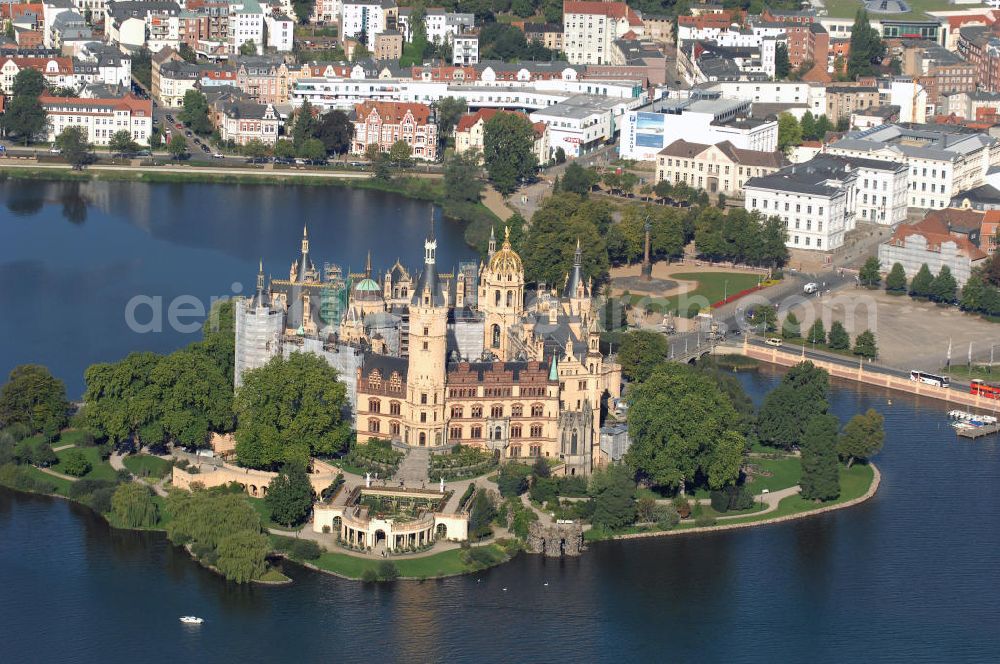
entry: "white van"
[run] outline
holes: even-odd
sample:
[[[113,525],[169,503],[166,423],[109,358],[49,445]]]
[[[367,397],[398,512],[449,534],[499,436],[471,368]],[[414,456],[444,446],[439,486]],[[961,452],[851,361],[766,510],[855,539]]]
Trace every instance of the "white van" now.
[[[776,337],[766,338],[765,342],[767,345],[776,346],[781,346],[783,342],[781,338]]]

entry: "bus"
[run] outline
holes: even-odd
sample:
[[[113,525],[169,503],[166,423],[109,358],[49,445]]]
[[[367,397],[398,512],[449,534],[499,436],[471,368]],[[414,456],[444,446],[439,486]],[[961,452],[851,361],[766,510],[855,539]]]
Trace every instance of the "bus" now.
[[[971,381],[970,390],[971,394],[1000,400],[1000,384],[995,384],[987,383],[980,379],[974,379]]]
[[[910,375],[910,380],[913,381],[933,385],[939,387],[946,388],[950,388],[950,381],[948,376],[941,376],[917,370],[911,370]]]

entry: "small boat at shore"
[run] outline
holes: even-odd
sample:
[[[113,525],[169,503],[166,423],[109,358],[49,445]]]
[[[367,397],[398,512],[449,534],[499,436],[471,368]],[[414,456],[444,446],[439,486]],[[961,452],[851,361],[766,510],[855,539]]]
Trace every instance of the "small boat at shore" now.
[[[179,618],[181,622],[187,624],[196,624],[201,625],[204,621],[204,619],[199,617],[193,616],[183,616]]]

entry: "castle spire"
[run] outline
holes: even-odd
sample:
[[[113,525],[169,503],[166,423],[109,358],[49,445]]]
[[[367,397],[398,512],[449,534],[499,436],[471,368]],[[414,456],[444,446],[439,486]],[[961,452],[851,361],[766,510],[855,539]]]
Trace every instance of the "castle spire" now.
[[[488,256],[491,257],[495,254],[496,248],[495,227],[491,224],[491,229],[488,247]]]
[[[257,290],[257,305],[259,306],[263,304],[264,278],[263,268],[261,259],[259,263],[259,270],[257,276],[257,280],[256,284]]]
[[[582,264],[582,250],[580,241],[578,237],[574,255],[573,266],[567,278],[563,293],[564,297],[571,298],[576,297],[578,288],[583,285]]]
[[[301,246],[301,251],[304,256],[308,255],[309,249],[309,243],[308,236],[307,227],[308,226],[304,225],[303,230],[303,236]]]
[[[367,256],[365,269],[367,277],[371,277],[372,270],[371,263],[371,252],[369,249]]]

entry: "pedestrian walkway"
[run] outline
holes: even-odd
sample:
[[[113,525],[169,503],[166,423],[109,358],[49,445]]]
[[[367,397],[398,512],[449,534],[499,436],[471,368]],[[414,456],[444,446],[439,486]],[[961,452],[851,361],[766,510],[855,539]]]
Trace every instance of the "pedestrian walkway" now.
[[[413,487],[418,487],[429,482],[428,470],[430,461],[430,451],[426,448],[411,448],[407,452],[393,477],[394,480],[405,482],[406,486]]]

